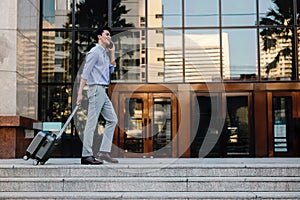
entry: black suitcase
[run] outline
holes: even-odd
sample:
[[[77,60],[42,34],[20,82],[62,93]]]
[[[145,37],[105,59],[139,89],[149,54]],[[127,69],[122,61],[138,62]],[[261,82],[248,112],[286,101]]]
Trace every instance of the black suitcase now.
[[[39,131],[38,133],[33,139],[27,149],[23,158],[24,160],[33,159],[34,159],[34,164],[36,165],[40,164],[43,165],[50,158],[51,154],[55,147],[56,146],[58,145],[61,138],[66,128],[70,122],[74,115],[78,109],[79,106],[76,106],[64,125],[60,132],[56,135],[53,133],[45,131]]]

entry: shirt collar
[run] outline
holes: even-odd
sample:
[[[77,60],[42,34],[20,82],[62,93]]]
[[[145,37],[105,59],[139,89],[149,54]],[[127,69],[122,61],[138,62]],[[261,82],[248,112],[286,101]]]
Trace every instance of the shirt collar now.
[[[105,51],[105,48],[101,45],[98,43],[96,44],[97,48],[102,49],[100,50]]]

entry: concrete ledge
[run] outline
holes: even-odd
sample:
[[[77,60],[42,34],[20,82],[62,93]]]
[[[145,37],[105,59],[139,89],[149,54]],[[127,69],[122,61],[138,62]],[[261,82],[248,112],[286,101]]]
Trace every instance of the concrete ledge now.
[[[33,127],[33,122],[38,122],[35,120],[20,116],[0,116],[0,136],[1,140],[0,147],[0,158],[18,158],[23,157],[27,147],[29,145],[34,134],[32,129]],[[26,130],[32,130],[32,134],[31,135],[32,137],[28,137],[26,134]]]
[[[97,199],[132,199],[130,200],[139,199],[157,200],[162,199],[224,199],[283,199],[287,200],[288,199],[294,200],[300,198],[300,192],[137,192],[75,192],[34,192],[36,193],[28,192],[0,192],[0,198],[9,199],[48,199],[46,200],[55,199],[90,199],[88,200]]]

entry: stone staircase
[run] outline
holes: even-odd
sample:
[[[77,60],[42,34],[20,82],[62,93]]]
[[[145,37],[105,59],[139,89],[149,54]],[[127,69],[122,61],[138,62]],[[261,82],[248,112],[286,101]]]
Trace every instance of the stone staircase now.
[[[119,159],[120,163],[116,164],[105,163],[104,165],[96,166],[90,166],[80,165],[80,159],[51,159],[44,165],[35,166],[29,161],[24,161],[20,159],[12,160],[0,160],[0,199],[156,199],[269,199],[300,199],[300,158],[238,158],[214,159],[210,158],[200,159],[171,159],[167,158],[163,159],[158,158],[134,159],[127,159]]]

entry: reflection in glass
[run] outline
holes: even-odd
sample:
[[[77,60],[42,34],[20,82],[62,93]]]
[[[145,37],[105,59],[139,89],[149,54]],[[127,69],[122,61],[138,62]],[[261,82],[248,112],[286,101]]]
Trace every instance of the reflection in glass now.
[[[231,59],[223,64],[223,79],[226,80],[257,80],[258,73],[257,60],[257,38],[256,29],[223,29],[222,50],[222,54],[223,56],[227,55]],[[228,63],[230,67],[226,66]]]
[[[149,1],[148,2],[148,17],[147,19],[148,27],[181,27],[182,25],[182,5],[181,0],[151,0]]]
[[[294,21],[293,17],[294,15],[294,5],[293,0],[282,0],[278,1],[270,0],[260,0],[259,3],[259,9],[260,25],[274,26],[283,25],[293,25]]]
[[[131,26],[136,27],[145,27],[145,0],[128,0],[124,1],[116,0],[112,0],[112,26],[115,27],[127,27]],[[126,22],[125,25],[121,23]]]
[[[207,156],[210,157],[220,156],[220,153],[222,148],[218,142],[216,145],[216,141],[219,138],[221,133],[216,125],[220,119],[219,115],[221,111],[216,108],[220,106],[213,106],[218,104],[220,101],[220,97],[216,94],[211,94],[204,93],[197,95],[196,100],[194,106],[199,107],[199,112],[194,112],[195,118],[199,119],[199,126],[197,126],[197,131],[194,139],[191,146],[191,157]],[[217,123],[212,123],[216,121]],[[198,108],[194,110],[198,110]]]
[[[204,0],[185,0],[185,6],[184,4],[185,12],[185,27],[206,26],[219,26],[219,5],[218,0],[208,0],[210,1]]]
[[[287,134],[289,123],[292,118],[292,107],[291,109],[292,103],[292,98],[290,97],[273,97],[273,119],[274,139],[274,152],[288,152],[289,148],[289,144]]]
[[[71,6],[72,0],[43,0],[42,4],[43,4],[42,16],[43,24],[43,28],[63,28],[68,21],[68,15],[71,11],[72,10]]]
[[[102,1],[94,0],[74,0],[76,1],[75,14],[75,26],[78,27],[91,28],[95,28],[98,26],[103,26],[107,25],[108,19],[108,1],[106,0],[100,0]],[[72,19],[71,14],[70,12],[70,17],[68,22],[67,27],[72,27]]]
[[[145,30],[132,30],[116,34],[112,38],[116,48],[116,55],[115,53],[116,59],[117,67],[114,73],[111,78],[112,82],[145,82],[146,77],[145,76],[145,67],[146,63],[145,59],[146,55],[145,48]]]
[[[220,40],[218,31],[212,31],[195,30],[191,31],[186,31],[185,34],[185,82],[204,82],[208,81],[209,82],[217,80],[217,81],[221,79],[220,70]],[[223,59],[223,66],[229,58],[224,54]]]
[[[298,75],[298,80],[300,80],[300,58],[299,60],[300,56],[300,45],[298,45],[298,73],[297,77]],[[297,33],[298,33],[300,33],[300,29],[298,27],[297,29]],[[298,38],[297,36],[298,41],[300,41],[300,35],[298,34]],[[296,54],[295,55],[296,57]]]
[[[42,87],[42,97],[41,101],[42,103],[41,107],[42,109],[40,113],[41,113],[41,121],[56,122],[65,122],[70,114],[71,113],[71,109],[72,93],[71,86],[44,86],[46,87]]]
[[[222,10],[222,26],[246,26],[255,25],[256,23],[256,0],[246,0],[240,1],[242,0],[236,1],[238,0],[221,0],[222,6],[221,5]]]
[[[147,63],[148,71],[148,82],[183,82],[182,75],[183,71],[182,66],[182,35],[180,31],[176,31],[166,30],[165,31],[159,30],[148,30],[148,47],[147,51],[148,57]]]
[[[293,57],[296,56],[295,49],[292,45],[295,43],[294,38],[294,28],[277,27],[275,26],[282,25],[293,25],[294,22],[293,17],[293,0],[288,0],[286,1],[274,1],[271,5],[267,4],[261,9],[268,9],[264,11],[265,15],[260,17],[260,24],[267,27],[260,29],[261,67],[261,73],[263,79],[275,80],[292,80],[296,79],[296,70],[292,67],[297,65],[294,61]],[[265,6],[269,6],[268,8]]]
[[[159,151],[155,153],[163,154],[165,156],[172,156],[172,145],[168,145],[172,140],[171,115],[172,111],[171,110],[171,99],[169,98],[155,98],[154,100],[153,113],[153,130],[152,134],[154,135],[153,151]]]
[[[144,107],[142,99],[134,98],[126,98],[124,104],[125,102],[124,119],[124,129],[125,133],[124,142],[124,151],[126,152],[139,153],[143,153],[143,111]]]
[[[70,63],[71,49],[71,36],[69,32],[64,32],[44,31],[42,37],[43,37],[42,42],[42,64],[41,68],[42,78],[42,82],[71,82],[72,67]]]
[[[270,29],[262,29],[260,33],[260,44],[261,52],[260,50],[261,57],[260,55],[261,69],[261,75],[263,79],[274,80],[291,80],[292,76],[292,70],[293,63],[292,59],[293,55],[292,46],[292,29],[286,29],[286,33],[275,34],[277,33],[273,32],[270,36]],[[283,35],[286,34],[287,38]]]
[[[248,98],[247,96],[243,97],[241,96],[239,97],[227,97],[227,113],[225,121],[226,132],[225,135],[227,143],[226,146],[226,151],[227,155],[249,155],[249,144],[250,146],[249,137],[249,130],[248,107]]]

